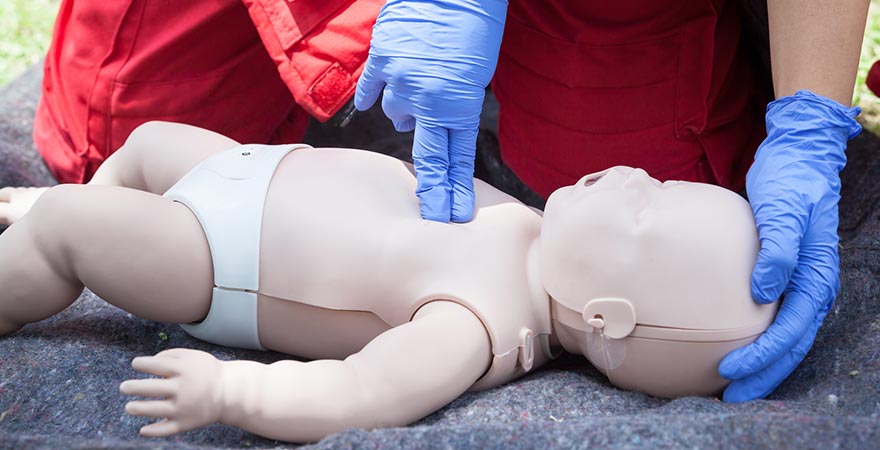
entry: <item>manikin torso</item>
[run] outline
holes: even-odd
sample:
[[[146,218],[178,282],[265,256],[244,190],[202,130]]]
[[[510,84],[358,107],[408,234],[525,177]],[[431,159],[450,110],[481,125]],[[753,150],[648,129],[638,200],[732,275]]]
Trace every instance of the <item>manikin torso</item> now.
[[[549,299],[540,282],[536,257],[541,215],[503,193],[476,180],[476,217],[466,224],[441,224],[420,219],[411,165],[366,151],[299,149],[287,155],[276,169],[267,195],[262,226],[258,302],[258,331],[262,345],[269,349],[307,358],[343,358],[356,352],[383,331],[409,321],[421,305],[440,298],[464,304],[484,322],[492,342],[492,366],[474,388],[484,388],[499,384],[547,361],[537,336],[551,334]]]

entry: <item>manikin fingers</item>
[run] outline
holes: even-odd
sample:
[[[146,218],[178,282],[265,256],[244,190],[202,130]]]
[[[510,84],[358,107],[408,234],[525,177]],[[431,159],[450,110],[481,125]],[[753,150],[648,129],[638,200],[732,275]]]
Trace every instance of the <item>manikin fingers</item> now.
[[[161,397],[166,398],[175,395],[176,391],[176,381],[165,379],[135,379],[124,381],[120,386],[120,391],[124,394],[145,397]]]
[[[132,360],[132,367],[138,371],[162,377],[171,377],[179,375],[179,371],[177,367],[178,361],[170,358],[156,357],[137,357]]]
[[[5,188],[0,188],[0,201],[4,202],[8,202],[11,200],[11,196],[14,188],[10,187],[3,187]]]
[[[156,418],[167,418],[172,417],[176,414],[176,409],[172,401],[164,400],[159,401],[131,401],[126,404],[125,411],[129,414],[133,416]]]
[[[140,430],[140,434],[147,437],[163,437],[172,435],[182,431],[181,427],[178,421],[174,420],[166,420],[168,419],[144,426]]]
[[[185,358],[190,356],[194,353],[207,353],[196,350],[184,348],[173,348],[171,349],[163,350],[155,355],[155,357],[160,358],[165,358],[178,359]]]

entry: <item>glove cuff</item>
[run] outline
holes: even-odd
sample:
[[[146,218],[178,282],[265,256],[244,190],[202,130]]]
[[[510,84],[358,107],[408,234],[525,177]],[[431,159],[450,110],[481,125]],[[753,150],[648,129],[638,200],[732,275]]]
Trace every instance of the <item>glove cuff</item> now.
[[[839,103],[826,97],[818,95],[808,90],[799,90],[793,95],[780,98],[768,104],[766,112],[766,120],[768,136],[796,127],[797,131],[814,130],[838,135],[842,142],[852,139],[861,132],[862,127],[855,119],[861,112],[861,107],[846,107]]]

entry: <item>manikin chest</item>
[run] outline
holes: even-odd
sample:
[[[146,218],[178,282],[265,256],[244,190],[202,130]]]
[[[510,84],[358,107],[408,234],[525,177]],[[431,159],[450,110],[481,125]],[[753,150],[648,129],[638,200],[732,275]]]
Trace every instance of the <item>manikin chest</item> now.
[[[466,224],[443,224],[420,220],[413,173],[409,165],[378,154],[338,149],[304,149],[289,154],[276,169],[265,203],[260,249],[259,330],[264,347],[312,358],[343,357],[356,351],[381,332],[410,320],[417,308],[433,299],[452,299],[470,308],[485,322],[490,315],[489,335],[515,334],[520,330],[506,330],[508,323],[549,322],[546,298],[527,268],[528,253],[540,229],[540,217],[522,204],[478,181],[475,219]],[[516,340],[493,339],[493,353],[503,354],[518,346]],[[510,310],[498,315],[496,309]]]

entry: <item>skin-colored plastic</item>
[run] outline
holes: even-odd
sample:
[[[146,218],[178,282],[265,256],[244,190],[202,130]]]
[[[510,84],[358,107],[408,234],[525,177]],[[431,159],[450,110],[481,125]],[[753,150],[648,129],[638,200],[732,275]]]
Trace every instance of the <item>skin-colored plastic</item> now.
[[[400,426],[421,419],[469,389],[490,388],[543,365],[558,348],[587,356],[618,385],[662,396],[714,393],[724,386],[716,365],[729,350],[752,341],[772,320],[776,307],[756,305],[749,295],[749,276],[757,251],[756,229],[746,201],[718,187],[678,182],[659,183],[640,170],[620,167],[589,176],[551,195],[544,216],[491,187],[476,180],[476,216],[467,224],[443,224],[421,220],[411,165],[379,154],[347,149],[300,149],[286,156],[275,171],[265,202],[261,234],[257,323],[260,343],[270,349],[315,360],[310,362],[282,361],[267,365],[244,361],[219,361],[203,351],[176,349],[133,360],[133,368],[159,378],[124,381],[121,392],[159,400],[134,400],[125,407],[130,414],[163,419],[140,430],[145,436],[164,436],[220,421],[273,439],[307,442],[350,427]],[[200,223],[187,207],[160,196],[197,163],[238,143],[209,131],[183,125],[155,122],[142,125],[100,169],[89,186],[63,185],[44,191],[0,189],[0,220],[16,221],[0,238],[0,258],[18,261],[0,273],[0,336],[57,313],[75,301],[84,286],[120,308],[152,320],[187,324],[204,318],[210,306],[213,278],[211,252]]]

